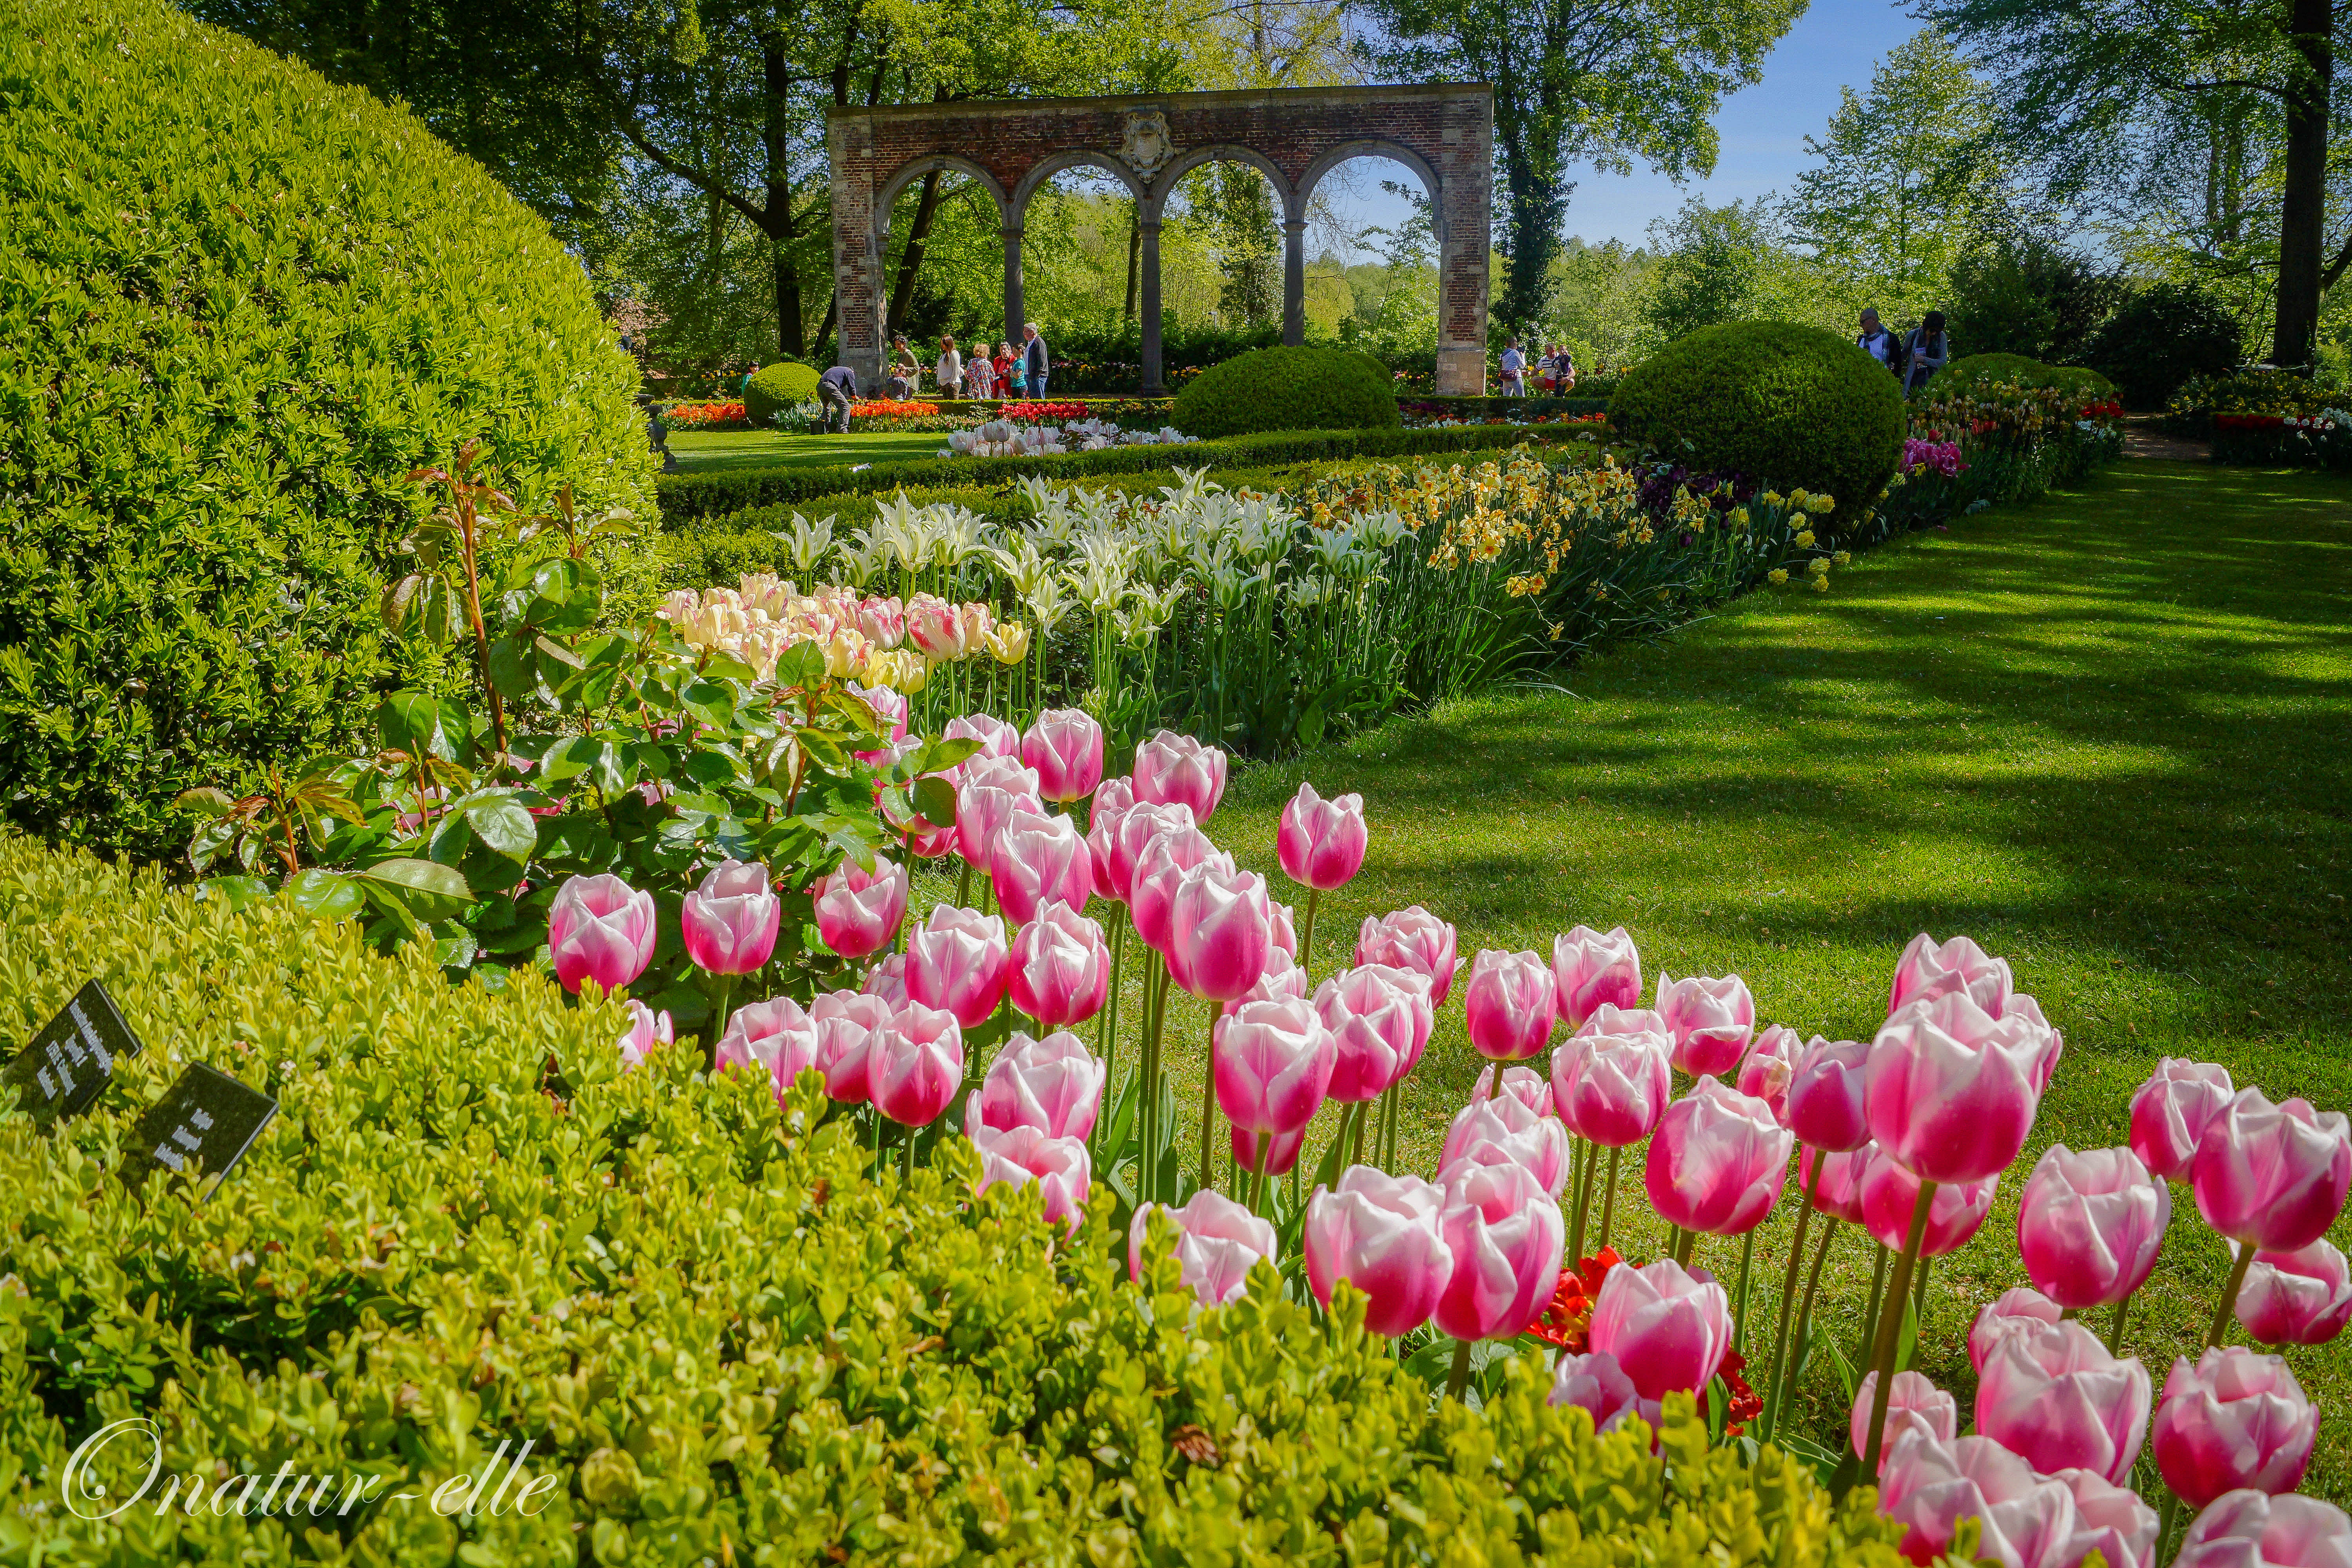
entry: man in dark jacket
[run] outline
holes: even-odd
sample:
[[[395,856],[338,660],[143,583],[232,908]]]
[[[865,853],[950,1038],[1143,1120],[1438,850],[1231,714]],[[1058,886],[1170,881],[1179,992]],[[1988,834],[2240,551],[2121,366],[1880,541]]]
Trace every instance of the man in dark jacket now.
[[[1042,401],[1045,398],[1050,367],[1047,347],[1035,321],[1025,323],[1024,333],[1027,395],[1031,399]]]
[[[851,406],[857,395],[855,374],[848,366],[835,365],[824,374],[818,385],[818,397],[824,413],[824,427],[832,433],[845,434],[849,433]]]

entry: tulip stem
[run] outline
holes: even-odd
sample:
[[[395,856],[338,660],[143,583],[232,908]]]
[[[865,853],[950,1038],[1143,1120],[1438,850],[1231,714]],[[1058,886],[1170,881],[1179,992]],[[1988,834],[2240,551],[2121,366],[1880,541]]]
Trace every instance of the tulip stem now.
[[[1822,1236],[1816,1248],[1799,1313],[1795,1336],[1798,1350],[1787,1374],[1787,1386],[1781,1390],[1772,1415],[1771,1435],[1776,1435],[1781,1430],[1786,1404],[1794,1398],[1795,1386],[1809,1355],[1811,1312],[1829,1249],[1838,1229],[1838,1220],[1825,1214]]]
[[[1924,1339],[1929,1304],[1927,1287],[1933,1262],[1931,1258],[1923,1257],[1918,1260],[1913,1300],[1915,1343]]]
[[[1370,1101],[1362,1101],[1349,1107],[1347,1114],[1353,1121],[1352,1146],[1349,1162],[1350,1165],[1360,1165],[1362,1162],[1366,1127],[1370,1120]],[[1344,1121],[1341,1131],[1344,1135],[1349,1130]]]
[[[1601,1231],[1596,1252],[1608,1248],[1613,1225],[1613,1214],[1619,1182],[1620,1163],[1622,1152],[1622,1148],[1612,1147],[1610,1155],[1610,1176],[1604,1202]]]
[[[1738,1307],[1734,1326],[1734,1348],[1745,1356],[1745,1332],[1748,1313],[1751,1271],[1756,1227],[1751,1227],[1744,1236],[1738,1287],[1735,1292]]]
[[[1213,1185],[1213,1132],[1215,1104],[1215,1026],[1218,1020],[1219,1004],[1213,999],[1205,999],[1209,1025],[1207,1055],[1204,1059],[1204,1078],[1201,1140],[1200,1186],[1205,1190]]]
[[[2156,1543],[2156,1553],[2150,1560],[2159,1562],[2167,1560],[2161,1555],[2170,1542],[2172,1531],[2180,1505],[2180,1497],[2168,1487],[2165,1500],[2160,1515],[2158,1533]]]
[[[1450,1368],[1446,1394],[1449,1399],[1459,1400],[1467,1384],[1472,1350],[1472,1341],[1459,1341]]]
[[[904,1183],[910,1187],[914,1167],[914,1149],[917,1129],[910,1124],[907,1130],[907,1136],[903,1155],[902,1175]]]
[[[1125,925],[1114,913],[1113,922],[1110,973],[1104,1007],[1098,1015],[1097,1052],[1102,1058],[1104,1066],[1103,1096],[1106,1108],[1114,1100],[1116,1092],[1115,1061],[1117,1040],[1116,1016],[1119,994],[1121,963]],[[1093,1131],[1088,1140],[1090,1160],[1099,1154]],[[1098,1119],[1095,1132],[1098,1132],[1106,1117]]]
[[[959,856],[961,866],[957,886],[956,905],[961,908],[968,908],[970,887],[972,867],[971,862]]]
[[[1272,1146],[1270,1141],[1253,1133],[1252,1138],[1254,1166],[1247,1206],[1253,1215],[1263,1217],[1263,1203]]]
[[[2232,1268],[2210,1323],[2206,1339],[2206,1349],[2221,1345],[2226,1336],[2227,1327],[2256,1250],[2255,1245],[2251,1241],[2239,1242]]]
[[[1772,1359],[1766,1386],[1766,1434],[1776,1429],[1781,1377],[1798,1278],[1826,1154],[1816,1152],[1808,1181],[1804,1184],[1799,1219],[1784,1282],[1783,1300],[1776,1329]]]
[[[1140,1202],[1157,1200],[1158,1149],[1161,1136],[1160,1080],[1160,1057],[1157,978],[1159,966],[1156,953],[1148,949],[1143,981],[1143,1007],[1139,1093],[1142,1097],[1139,1120],[1140,1142],[1137,1189]]]
[[[1878,1333],[1874,1369],[1877,1373],[1862,1468],[1864,1479],[1874,1481],[1877,1476],[1901,1334],[1902,1316],[1894,1308],[1905,1300],[1909,1290],[1937,1183],[1922,1178],[1905,1245],[1897,1258]]]
[[[1298,964],[1301,970],[1308,974],[1311,988],[1311,963],[1310,958],[1316,925],[1319,889],[1310,887],[1307,895],[1303,930],[1299,934]]]
[[[1864,1331],[1855,1357],[1857,1364],[1865,1364],[1875,1345],[1878,1315],[1883,1298],[1882,1294],[1889,1252],[1882,1244],[1875,1244],[1875,1253],[1872,1283],[1865,1314]]]
[[[724,1037],[729,1013],[729,1002],[737,978],[731,974],[715,975],[715,995],[712,1025],[709,1032],[707,1070],[715,1073],[717,1069],[717,1057],[719,1045]]]
[[[1600,1164],[1599,1146],[1587,1142],[1583,1150],[1583,1169],[1580,1187],[1575,1202],[1569,1260],[1571,1268],[1576,1267],[1583,1255],[1581,1250],[1590,1214],[1591,1195]],[[1614,1161],[1612,1150],[1612,1173]]]
[[[2117,1355],[2123,1338],[2126,1316],[2133,1296],[2127,1293],[2116,1305],[2106,1343],[2107,1352],[2112,1356]]]
[[[1389,1171],[1395,1159],[1397,1105],[1401,1093],[1401,1080],[1390,1085],[1382,1093],[1381,1114],[1381,1119],[1375,1163],[1384,1173]]]

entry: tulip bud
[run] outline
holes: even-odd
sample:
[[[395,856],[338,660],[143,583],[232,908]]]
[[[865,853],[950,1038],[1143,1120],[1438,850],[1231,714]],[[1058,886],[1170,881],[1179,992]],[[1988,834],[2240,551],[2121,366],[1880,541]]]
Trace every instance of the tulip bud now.
[[[1067,802],[1087,797],[1101,781],[1104,766],[1105,736],[1100,725],[1081,709],[1062,709],[1043,710],[1022,740],[1021,752],[1023,763],[1039,774],[1041,794],[1048,801]]]
[[[1211,861],[1184,872],[1171,899],[1166,957],[1171,975],[1187,991],[1204,999],[1222,1001],[1240,996],[1258,982],[1267,966],[1272,942],[1272,919],[1263,879],[1253,873],[1233,871]]]
[[[2013,989],[2011,972],[2006,960],[1990,955],[1967,936],[1955,937],[1940,945],[1924,931],[1913,939],[1898,963],[1890,993],[1889,1017],[1911,1004],[1955,994],[1966,994],[1979,1008],[1996,1020],[2003,1016]]]
[[[1316,1016],[1336,1042],[1337,1067],[1328,1089],[1331,1098],[1345,1104],[1370,1100],[1410,1072],[1424,1049],[1434,1024],[1426,979],[1416,973],[1385,965],[1362,965],[1328,979],[1313,994]]]
[[[1078,1023],[1094,1016],[1105,1004],[1109,979],[1110,955],[1097,923],[1076,912],[1066,904],[1056,900],[1048,904],[1018,931],[1006,969],[1013,1007],[1050,1027]]]
[[[1668,1223],[1686,1229],[1719,1235],[1743,1235],[1767,1218],[1783,1188],[1794,1138],[1780,1126],[1766,1104],[1709,1078],[1702,1078],[1690,1095],[1667,1106],[1647,1152],[1643,1179],[1654,1207]]]
[[[994,837],[990,867],[1000,903],[1008,918],[1020,923],[1034,921],[1046,905],[1059,900],[1081,914],[1094,889],[1094,869],[1086,841],[1070,817],[1035,813],[1019,806]]]
[[[1324,891],[1344,886],[1360,870],[1369,846],[1361,795],[1347,794],[1325,802],[1309,784],[1304,783],[1281,814],[1276,844],[1278,860],[1286,875],[1298,884]]]
[[[1566,1127],[1556,1118],[1538,1114],[1520,1101],[1508,1096],[1474,1100],[1453,1117],[1444,1142],[1439,1166],[1442,1180],[1448,1179],[1458,1163],[1468,1160],[1489,1163],[1507,1160],[1528,1167],[1546,1191],[1556,1197],[1563,1188],[1571,1167]]]
[[[1710,1279],[1691,1274],[1670,1258],[1640,1267],[1622,1263],[1607,1272],[1592,1309],[1589,1335],[1591,1351],[1614,1356],[1644,1400],[1662,1400],[1668,1392],[1700,1390],[1713,1379],[1731,1342],[1731,1312],[1727,1292]]]
[[[1886,1157],[1883,1150],[1873,1145],[1862,1169],[1861,1190],[1864,1225],[1881,1244],[1899,1252],[1906,1245],[1916,1211],[1920,1184],[1917,1177]],[[1989,1214],[2000,1181],[1997,1174],[1976,1182],[1939,1184],[1936,1188],[1919,1247],[1919,1256],[1931,1258],[1955,1251],[1975,1237]]]
[[[2168,1375],[2153,1428],[2152,1447],[2158,1469],[2169,1488],[2192,1507],[2202,1508],[2226,1493],[2246,1488],[2274,1494],[2293,1491],[2299,1485],[2313,1452],[2320,1419],[2283,1357],[2227,1345],[2208,1349],[2197,1363],[2177,1357]]]
[[[1472,1097],[1473,1100],[1489,1099],[1501,1094],[1517,1100],[1538,1116],[1555,1115],[1553,1092],[1549,1079],[1537,1070],[1525,1067],[1505,1067],[1491,1062],[1483,1068],[1474,1087]]]
[[[961,1027],[973,1028],[985,1022],[1003,998],[1006,977],[1007,952],[1003,920],[971,910],[944,905],[935,907],[925,922],[908,933],[904,982],[908,999],[952,1013]]]
[[[1662,973],[1655,1008],[1674,1040],[1673,1066],[1695,1076],[1722,1076],[1731,1073],[1748,1048],[1754,1031],[1754,1005],[1745,983],[1737,974],[1721,978],[1689,977],[1678,982]]]
[[[1003,1131],[984,1125],[968,1130],[968,1135],[981,1155],[982,1170],[974,1193],[983,1193],[999,1184],[1016,1188],[1037,1183],[1044,1199],[1044,1216],[1049,1225],[1061,1225],[1073,1235],[1081,1225],[1091,1180],[1090,1157],[1085,1142],[1079,1137],[1053,1137],[1027,1124]]]
[[[779,1105],[801,1072],[815,1065],[819,1039],[817,1024],[790,997],[780,996],[744,1005],[732,1013],[714,1054],[714,1072],[738,1068],[754,1070],[771,1080]]]
[[[688,892],[683,901],[682,931],[687,956],[698,966],[714,974],[737,975],[756,972],[769,961],[779,933],[781,908],[764,865],[740,862],[729,858],[708,873],[698,889]]]
[[[1204,824],[1212,818],[1226,783],[1227,759],[1223,750],[1162,729],[1138,749],[1133,774],[1135,795],[1139,802],[1183,804],[1190,808],[1196,822]]]
[[[1240,1169],[1254,1175],[1262,1172],[1270,1176],[1286,1175],[1296,1164],[1306,1142],[1307,1128],[1288,1133],[1256,1133],[1237,1126],[1229,1126],[1229,1150]]]
[[[835,871],[820,879],[814,888],[815,921],[821,940],[830,951],[845,958],[866,957],[888,946],[904,918],[908,896],[908,878],[904,867],[878,858],[871,873],[853,861],[845,861]]]
[[[1800,1179],[1801,1189],[1811,1192],[1814,1209],[1832,1218],[1854,1225],[1867,1225],[1863,1200],[1863,1182],[1870,1166],[1874,1146],[1866,1144],[1858,1150],[1829,1153],[1806,1145],[1800,1145]],[[1822,1170],[1817,1183],[1813,1173],[1817,1162]]]
[[[2317,1113],[2299,1097],[2273,1105],[2259,1089],[2242,1089],[2204,1126],[2190,1174],[2197,1206],[2209,1224],[2222,1236],[2271,1251],[2294,1251],[2323,1237],[2344,1207],[2352,1178],[2352,1142],[2343,1112]]]
[[[1555,1050],[1550,1060],[1554,1108],[1570,1131],[1598,1144],[1617,1149],[1639,1142],[1655,1128],[1671,1097],[1670,1038],[1663,1031],[1623,1035],[1578,1035]]]
[[[1558,1205],[1528,1169],[1514,1163],[1491,1166],[1465,1162],[1448,1173],[1442,1229],[1454,1264],[1433,1316],[1438,1331],[1458,1340],[1515,1337],[1545,1310],[1559,1282],[1565,1226]]]
[[[1621,1416],[1633,1410],[1640,1394],[1613,1355],[1602,1352],[1578,1355],[1562,1355],[1558,1363],[1553,1386],[1546,1403],[1554,1406],[1573,1405],[1591,1414],[1596,1433],[1611,1429]]]
[[[2094,1333],[2076,1321],[2053,1325],[2019,1328],[1996,1338],[1987,1354],[1975,1401],[1976,1428],[2043,1472],[2073,1468],[2091,1469],[2114,1484],[2123,1482],[2146,1437],[2151,1397],[2150,1379],[2137,1357],[2111,1357]]]
[[[818,1030],[815,1066],[824,1076],[827,1097],[840,1103],[866,1103],[871,1097],[869,1049],[874,1033],[887,1026],[898,1009],[880,998],[843,991],[818,995],[808,1011]]]
[[[2170,1189],[2150,1174],[2129,1149],[2096,1150],[2076,1154],[2061,1143],[2049,1148],[2037,1164],[2022,1195],[2019,1222],[2020,1249],[2027,1273],[2045,1294],[2066,1309],[2120,1303],[2144,1283],[2156,1264],[2171,1213]]]
[[[1827,1040],[1816,1035],[1798,1057],[1783,1102],[1782,1119],[1800,1142],[1814,1148],[1839,1152],[1860,1149],[1870,1138],[1864,1112],[1864,1090],[1869,1045],[1861,1042]]]
[[[1988,1437],[1969,1436],[1948,1443],[1915,1436],[1884,1457],[1880,1479],[1880,1513],[1907,1529],[1899,1550],[1915,1563],[1929,1563],[1949,1552],[1961,1521],[1980,1521],[1981,1532],[1976,1558],[2012,1568],[2068,1568],[2064,1552],[2081,1525],[2071,1489],[2063,1482],[2037,1476],[2029,1464]]]
[[[871,1097],[877,1110],[891,1120],[910,1128],[928,1125],[947,1108],[962,1076],[964,1056],[960,1027],[950,1013],[910,1002],[869,1036],[867,1074]]]
[[[1278,1243],[1274,1226],[1213,1189],[1202,1189],[1181,1207],[1146,1203],[1138,1206],[1129,1232],[1130,1279],[1140,1283],[1150,1216],[1160,1215],[1175,1231],[1174,1255],[1180,1263],[1182,1282],[1203,1306],[1217,1306],[1244,1295],[1249,1272],[1260,1259],[1274,1259]]]
[[[1214,1025],[1214,1084],[1218,1104],[1235,1127],[1258,1133],[1291,1133],[1307,1127],[1325,1100],[1337,1061],[1337,1045],[1306,1002],[1252,1003],[1231,1017],[1220,1017]]]
[[[1546,1044],[1557,1018],[1558,998],[1552,977],[1540,958],[1533,952],[1515,952],[1480,951],[1473,963],[1465,988],[1465,1009],[1470,1042],[1483,1056],[1513,1061],[1531,1057]]]
[[[1383,964],[1414,971],[1430,980],[1432,1007],[1442,1006],[1447,998],[1458,965],[1455,928],[1417,905],[1381,917],[1365,919],[1360,929],[1356,953],[1357,965]]]
[[[1450,1279],[1454,1261],[1443,1234],[1444,1190],[1412,1175],[1390,1176],[1371,1167],[1353,1166],[1342,1174],[1336,1189],[1318,1187],[1307,1203],[1301,1242],[1310,1289],[1328,1310],[1338,1283],[1344,1279],[1367,1297],[1366,1326],[1388,1338],[1399,1338],[1429,1321]]]
[[[2235,1091],[2227,1069],[2218,1064],[2197,1063],[2184,1058],[2165,1058],[2132,1098],[2130,1144],[2150,1172],[2161,1179],[2188,1181],[2204,1127],[2234,1098]]]
[[[2272,1496],[2257,1489],[2228,1492],[2207,1508],[2189,1528],[2172,1568],[2339,1568],[2352,1561],[2352,1521],[2341,1508],[2317,1499],[2291,1494]]]
[[[1957,1403],[1952,1394],[1937,1388],[1927,1377],[1916,1372],[1906,1371],[1895,1373],[1885,1415],[1882,1441],[1881,1473],[1901,1440],[1916,1434],[1939,1442],[1950,1443],[1957,1436]],[[1867,1452],[1868,1429],[1879,1375],[1874,1370],[1864,1376],[1850,1413],[1850,1439],[1855,1454]]]
[[[2345,1255],[2324,1238],[2292,1252],[2259,1251],[2247,1273],[2236,1303],[2236,1315],[2252,1337],[2264,1343],[2321,1344],[2333,1340],[2352,1318],[2352,1279]]]
[[[1761,1030],[1748,1054],[1739,1061],[1736,1084],[1740,1093],[1763,1100],[1786,1126],[1785,1098],[1802,1043],[1793,1030],[1775,1024]]]
[[[2032,1077],[2048,1043],[2048,1035],[2020,1016],[1993,1020],[1964,995],[1956,994],[1908,1005],[1881,1028],[1868,1054],[1864,1111],[1873,1138],[1888,1156],[1916,1174],[1940,1183],[1971,1183],[1997,1174],[2016,1157],[2033,1121],[2039,1097]]]
[[[1639,957],[1634,943],[1622,925],[1602,935],[1580,924],[1554,940],[1552,968],[1560,1017],[1572,1028],[1580,1027],[1604,1002],[1623,1008],[1637,1005],[1643,986]]]
[[[641,1065],[655,1047],[674,1044],[673,1026],[668,1011],[656,1013],[641,1001],[632,998],[626,1003],[630,1022],[616,1041],[623,1069],[627,1070]]]
[[[1058,1030],[1040,1040],[1014,1032],[991,1064],[981,1088],[968,1099],[966,1129],[984,1125],[1003,1131],[1020,1126],[1033,1126],[1050,1137],[1088,1138],[1097,1121],[1107,1070],[1075,1035]]]
[[[2008,1290],[1980,1310],[1970,1328],[1967,1343],[1972,1368],[1981,1376],[1988,1356],[1998,1341],[2011,1331],[2057,1323],[2062,1321],[2062,1308],[2036,1290],[2020,1286]]]
[[[549,909],[549,944],[558,979],[567,991],[577,993],[584,982],[593,980],[607,993],[635,981],[650,963],[657,935],[655,907],[651,895],[633,889],[619,877],[608,875],[570,877],[560,888]]]

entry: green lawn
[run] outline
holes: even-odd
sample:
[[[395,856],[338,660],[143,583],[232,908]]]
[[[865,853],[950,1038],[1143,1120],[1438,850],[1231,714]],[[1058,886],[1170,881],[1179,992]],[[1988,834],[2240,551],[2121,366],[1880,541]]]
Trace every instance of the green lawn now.
[[[2128,1096],[2163,1053],[2224,1061],[2241,1083],[2352,1109],[2352,483],[2137,461],[2075,494],[1988,513],[1859,557],[1827,593],[1764,591],[1664,642],[1589,662],[1551,690],[1463,703],[1238,781],[1211,830],[1250,866],[1273,872],[1276,815],[1299,779],[1366,796],[1375,835],[1367,870],[1325,908],[1317,968],[1333,968],[1363,914],[1421,901],[1459,924],[1465,959],[1482,947],[1536,948],[1575,922],[1631,929],[1653,987],[1661,972],[1743,974],[1763,1018],[1835,1037],[1866,1038],[1880,1020],[1894,960],[1914,932],[1968,933],[2009,959],[2068,1043],[2031,1145],[1978,1241],[1935,1268],[1925,1368],[1967,1406],[1974,1390],[1961,1340],[1978,1305],[2023,1278],[2014,1247],[2015,1194],[2042,1146],[2123,1142]],[[2156,1380],[2200,1334],[2223,1276],[2224,1253],[2179,1189],[2164,1263],[2135,1310],[2129,1342]],[[1476,1071],[1454,1001],[1409,1097],[1407,1155],[1424,1174]],[[2291,1357],[2328,1420],[2308,1489],[2343,1500],[2352,1490],[2352,1357],[2342,1342]],[[1831,1260],[1847,1342],[1858,1333],[1869,1250],[1847,1235]],[[1777,1218],[1761,1235],[1759,1289],[1775,1289],[1791,1224]],[[1179,1003],[1182,1068],[1197,1093],[1199,1005]],[[1827,1435],[1843,1417],[1818,1365],[1810,1382],[1814,1428]],[[1620,1228],[1636,1257],[1656,1255],[1655,1228]],[[1729,1274],[1738,1248],[1710,1241],[1698,1261]]]
[[[849,435],[795,435],[761,431],[673,432],[668,443],[684,472],[703,473],[786,466],[824,466],[933,458],[947,443],[946,432],[853,433]]]

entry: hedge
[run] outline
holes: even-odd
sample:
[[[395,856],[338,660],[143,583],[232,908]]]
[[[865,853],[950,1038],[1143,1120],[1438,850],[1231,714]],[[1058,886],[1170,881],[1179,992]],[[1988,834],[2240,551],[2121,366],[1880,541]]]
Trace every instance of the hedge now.
[[[1189,445],[1127,447],[1036,458],[932,458],[866,465],[805,466],[664,476],[658,485],[661,517],[666,529],[764,505],[806,506],[823,497],[971,484],[1005,489],[1026,476],[1065,481],[1104,475],[1228,466],[1267,466],[1291,462],[1381,457],[1439,456],[1509,447],[1528,439],[1572,438],[1575,433],[1560,427],[1470,426],[1411,430],[1297,430],[1224,438]]]
[[[1386,368],[1370,355],[1340,347],[1278,346],[1250,351],[1213,365],[1179,391],[1172,421],[1181,431],[1206,437],[1312,427],[1338,430],[1393,428],[1401,423],[1393,384]]]
[[[768,364],[748,378],[744,390],[747,421],[754,427],[766,427],[779,412],[815,398],[823,374],[814,367],[797,361],[786,360]]]
[[[1609,402],[1607,395],[1532,396],[1523,397],[1434,395],[1402,399],[1400,408],[1408,415],[1432,414],[1465,420],[1497,416],[1524,418],[1545,415],[1578,416],[1607,412]]]
[[[362,728],[394,659],[376,631],[380,572],[425,506],[406,473],[482,437],[522,505],[539,510],[568,481],[584,508],[648,509],[656,462],[634,405],[638,373],[599,313],[583,272],[539,218],[412,117],[152,0],[23,0],[0,21],[0,814],[41,836],[159,854],[186,841],[170,801],[191,784],[251,786],[263,766],[338,744]]]
[[[1933,376],[1922,390],[1927,398],[1980,394],[2005,384],[2033,387],[2056,387],[2081,395],[2086,401],[2105,402],[2118,396],[2115,384],[2094,369],[2050,365],[2021,355],[2008,353],[1983,353],[1953,360]]]
[[[22,1038],[96,973],[146,1041],[95,1109],[45,1138],[13,1107],[0,1113],[0,1550],[13,1561],[705,1563],[1524,1562],[1538,1552],[1556,1568],[1899,1568],[1898,1527],[1873,1516],[1868,1487],[1835,1504],[1805,1468],[1771,1450],[1709,1449],[1685,1395],[1670,1399],[1655,1458],[1640,1426],[1597,1438],[1584,1412],[1547,1406],[1542,1368],[1513,1359],[1481,1409],[1439,1400],[1361,1328],[1360,1298],[1325,1318],[1262,1268],[1244,1301],[1197,1312],[1167,1256],[1135,1289],[1100,1186],[1087,1227],[1055,1252],[1033,1187],[972,1195],[978,1163],[954,1140],[905,1184],[824,1114],[812,1078],[780,1110],[762,1079],[705,1079],[690,1047],[620,1071],[614,1005],[571,1005],[536,977],[452,987],[418,951],[389,960],[276,902],[241,913],[89,858],[0,838],[0,1026]],[[161,1175],[135,1191],[117,1178],[134,1116],[186,1062],[205,1062],[278,1097],[283,1110],[206,1202]],[[129,1416],[152,1421],[165,1473],[212,1488],[207,1508],[156,1510],[163,1483],[108,1521],[59,1506],[65,1463],[86,1436]],[[213,1509],[288,1467],[295,1475],[384,1478],[377,1503],[342,1521],[248,1519]],[[528,1441],[538,1510],[441,1517],[421,1498]]]

